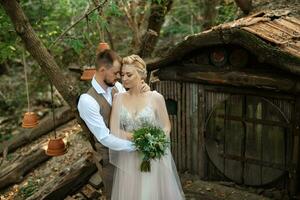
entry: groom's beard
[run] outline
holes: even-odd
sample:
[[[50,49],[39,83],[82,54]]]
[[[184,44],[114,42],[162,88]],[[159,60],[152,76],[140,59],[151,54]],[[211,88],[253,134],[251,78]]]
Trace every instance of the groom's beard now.
[[[113,82],[109,82],[106,80],[104,80],[104,82],[107,86],[111,87],[115,86],[115,82],[111,83]]]

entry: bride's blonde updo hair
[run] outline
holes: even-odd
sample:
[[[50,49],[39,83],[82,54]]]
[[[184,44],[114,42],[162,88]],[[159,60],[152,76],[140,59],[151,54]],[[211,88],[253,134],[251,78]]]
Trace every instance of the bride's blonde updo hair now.
[[[143,59],[138,56],[139,55],[131,55],[123,58],[122,61],[123,66],[125,65],[129,65],[135,67],[137,71],[140,75],[143,78],[141,79],[145,79],[147,76],[146,64],[143,60]]]

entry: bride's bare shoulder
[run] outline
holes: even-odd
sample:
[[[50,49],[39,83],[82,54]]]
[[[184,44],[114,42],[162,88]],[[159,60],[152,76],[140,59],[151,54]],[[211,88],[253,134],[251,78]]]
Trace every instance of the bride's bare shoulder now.
[[[114,94],[113,99],[113,100],[120,99],[125,95],[126,95],[127,92],[122,92]]]
[[[148,92],[150,92],[152,97],[159,100],[162,99],[164,99],[163,95],[158,92],[155,90],[151,91]]]

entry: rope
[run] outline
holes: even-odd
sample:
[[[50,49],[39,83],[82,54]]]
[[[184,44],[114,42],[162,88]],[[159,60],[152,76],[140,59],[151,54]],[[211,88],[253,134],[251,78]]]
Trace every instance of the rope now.
[[[27,107],[27,111],[30,112],[30,105],[29,90],[27,76],[27,69],[26,71],[27,66],[25,58],[25,52],[24,50],[22,54],[23,60],[24,71],[25,79],[26,92],[27,96],[27,105],[28,103]]]
[[[51,108],[52,106],[51,110],[52,108],[53,123],[53,129],[55,137],[56,140],[56,130],[55,123],[56,125],[55,120],[55,112],[54,105],[54,101],[53,92],[54,94],[53,90],[53,86],[52,82],[50,82],[51,92],[51,106],[52,104]]]
[[[100,28],[101,32],[101,42],[105,42],[104,30],[104,26],[106,25],[102,24],[103,25],[100,25],[101,30]],[[103,20],[104,21],[104,17]],[[105,22],[103,22],[103,23],[104,23]]]
[[[87,34],[89,35],[86,35],[86,39],[87,41],[90,33],[89,18],[90,17],[86,16],[86,20],[87,30]],[[94,57],[94,56],[90,54],[90,58],[88,60],[89,64],[89,68],[91,68],[92,64],[92,60]],[[88,45],[91,47],[89,48],[93,48],[89,42]]]

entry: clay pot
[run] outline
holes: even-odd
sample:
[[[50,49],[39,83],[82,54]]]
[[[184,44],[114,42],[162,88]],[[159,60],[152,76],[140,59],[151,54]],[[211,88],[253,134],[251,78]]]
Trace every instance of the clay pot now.
[[[80,79],[85,81],[90,80],[91,80],[96,72],[96,69],[94,68],[87,68],[89,69],[85,69],[83,72],[81,77],[80,78]]]
[[[24,115],[22,122],[22,127],[25,128],[32,128],[38,125],[38,119],[37,115],[33,112],[26,112]]]
[[[100,42],[98,45],[96,52],[96,55],[101,52],[107,49],[110,49],[110,47],[108,43],[104,42]]]
[[[62,138],[57,138],[55,139],[50,139],[48,143],[48,147],[46,153],[47,155],[52,156],[58,156],[62,155],[66,153],[66,149],[65,144]]]

